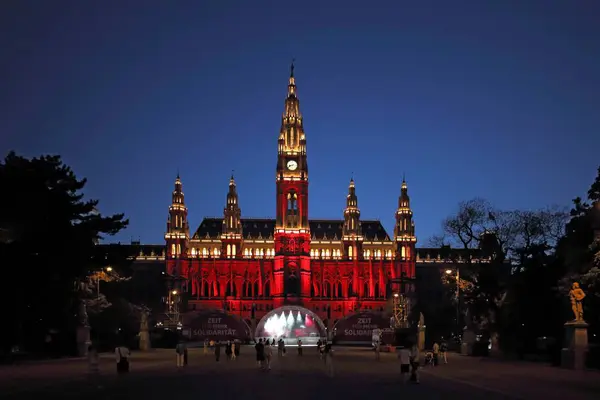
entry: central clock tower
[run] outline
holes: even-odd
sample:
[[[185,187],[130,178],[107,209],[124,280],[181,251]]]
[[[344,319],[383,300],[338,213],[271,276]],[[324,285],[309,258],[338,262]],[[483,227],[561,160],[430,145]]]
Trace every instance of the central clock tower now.
[[[303,125],[303,121],[299,106],[294,75],[294,65],[292,64],[284,110],[278,142],[278,160],[276,170],[276,223],[274,235],[275,247],[274,278],[273,295],[279,298],[281,303],[301,301],[301,297],[311,297],[310,244],[310,232],[308,216],[308,171],[306,151],[306,141]]]

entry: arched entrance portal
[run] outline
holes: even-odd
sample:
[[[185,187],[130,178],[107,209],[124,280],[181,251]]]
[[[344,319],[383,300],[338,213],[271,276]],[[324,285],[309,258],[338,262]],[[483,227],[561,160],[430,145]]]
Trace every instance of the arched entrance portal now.
[[[287,345],[296,346],[298,338],[302,340],[303,346],[314,346],[319,339],[326,338],[326,330],[325,326],[319,317],[311,311],[305,308],[297,306],[284,306],[271,311],[262,318],[257,326],[255,333],[255,340],[264,339],[275,339],[277,342],[281,337]]]

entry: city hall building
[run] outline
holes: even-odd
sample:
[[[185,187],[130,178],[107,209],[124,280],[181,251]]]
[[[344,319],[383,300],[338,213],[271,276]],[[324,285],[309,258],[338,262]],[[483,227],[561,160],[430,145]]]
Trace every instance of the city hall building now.
[[[365,341],[375,328],[390,328],[390,318],[395,315],[397,324],[407,326],[414,292],[415,265],[417,256],[415,230],[407,183],[399,180],[398,208],[389,212],[395,219],[395,228],[391,236],[377,220],[362,220],[355,182],[350,179],[344,214],[330,220],[310,219],[307,139],[292,64],[279,134],[277,138],[278,148],[275,175],[276,208],[273,219],[243,218],[242,213],[244,199],[238,195],[234,175],[230,179],[222,218],[205,218],[194,231],[190,230],[182,180],[177,175],[169,209],[164,256],[167,274],[170,278],[169,300],[171,315],[180,304],[180,323],[184,332],[197,338],[252,336],[310,340],[328,333],[346,341]]]

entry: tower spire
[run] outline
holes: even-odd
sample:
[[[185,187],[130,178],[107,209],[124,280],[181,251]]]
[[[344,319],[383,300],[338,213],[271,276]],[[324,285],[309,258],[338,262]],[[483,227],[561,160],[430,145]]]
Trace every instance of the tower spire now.
[[[225,254],[229,258],[236,258],[240,253],[242,238],[241,210],[239,206],[239,201],[234,178],[233,171],[229,182],[229,188],[226,203],[223,214],[222,233],[221,237],[222,245],[221,254]]]
[[[297,91],[294,74],[295,66],[293,59],[290,69],[290,75],[288,85],[287,96],[285,102],[284,112],[282,116],[282,123],[279,138],[279,153],[298,153],[303,154],[305,151],[305,138],[303,128],[302,115],[299,108],[299,100],[297,96]]]
[[[401,193],[398,200],[398,208],[396,212],[396,224],[394,232],[395,240],[398,244],[397,251],[402,259],[410,259],[414,252],[414,246],[416,242],[414,222],[412,218],[413,214],[410,204],[410,198],[408,194],[408,189],[404,174],[401,186]]]
[[[168,255],[171,257],[178,257],[186,254],[187,242],[189,238],[189,227],[187,219],[188,210],[186,206],[185,206],[184,195],[182,188],[182,183],[178,172],[174,185],[174,189],[172,193],[172,202],[169,208],[169,212],[167,224],[167,230],[165,234],[165,239],[168,246]]]

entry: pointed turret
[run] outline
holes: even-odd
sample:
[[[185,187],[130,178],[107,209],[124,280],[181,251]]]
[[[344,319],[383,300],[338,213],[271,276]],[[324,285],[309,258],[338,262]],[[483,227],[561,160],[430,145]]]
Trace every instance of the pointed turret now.
[[[168,257],[176,257],[185,256],[187,247],[187,242],[189,239],[189,227],[187,218],[188,210],[185,204],[181,180],[178,172],[172,194],[172,203],[169,208],[169,212],[167,224],[167,230],[165,234],[165,239],[167,243]]]
[[[358,207],[358,202],[355,190],[355,183],[352,178],[350,181],[346,203],[346,207],[344,211],[344,217],[343,236],[361,236],[360,211]]]
[[[414,253],[414,246],[416,242],[414,223],[412,219],[413,213],[410,207],[410,198],[408,194],[408,190],[406,181],[404,177],[401,186],[401,193],[398,202],[398,208],[396,212],[396,223],[394,232],[395,240],[397,243],[397,252],[401,259],[410,259]]]
[[[346,203],[346,207],[344,211],[344,221],[342,233],[342,239],[344,246],[344,253],[347,258],[354,259],[362,256],[362,243],[363,239],[360,218],[360,211],[358,207],[358,201],[355,189],[355,183],[352,177],[350,181]]]
[[[226,205],[224,209],[224,217],[222,227],[222,244],[223,246],[221,254],[225,254],[229,258],[236,258],[238,254],[241,254],[240,250],[243,233],[242,231],[241,214],[235,180],[232,173],[229,183],[229,190],[227,196]]]

